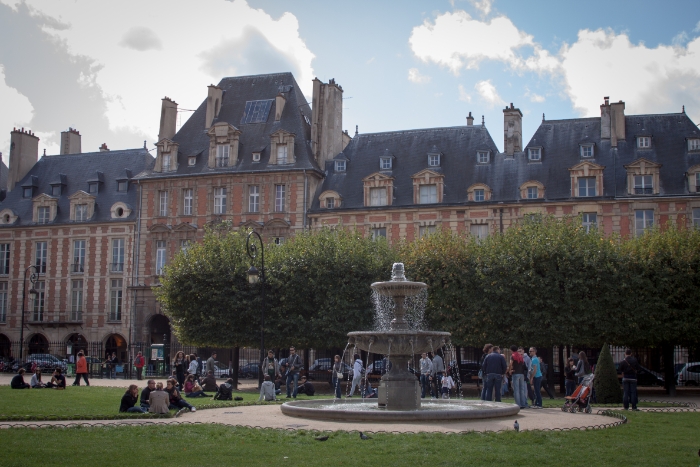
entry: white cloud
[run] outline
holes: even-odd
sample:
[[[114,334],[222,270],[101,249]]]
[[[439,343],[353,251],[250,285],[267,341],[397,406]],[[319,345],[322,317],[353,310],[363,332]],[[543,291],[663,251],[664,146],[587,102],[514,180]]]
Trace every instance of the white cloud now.
[[[700,32],[700,22],[699,20],[696,26],[693,30],[695,32]]]
[[[526,87],[525,90],[525,97],[529,98],[531,102],[540,103],[544,102],[545,101],[545,97],[532,92]]]
[[[471,102],[472,98],[470,94],[465,90],[464,86],[460,84],[458,87],[459,95],[458,100],[466,102]]]
[[[374,62],[375,61],[375,57],[373,57],[369,59],[366,63],[368,65]]]
[[[14,88],[6,84],[4,67],[0,64],[0,101],[4,110],[0,114],[0,148],[8,148],[10,141],[10,132],[12,128],[16,127],[20,128],[28,125],[33,116],[34,110],[28,98],[20,93]],[[9,151],[3,149],[3,159],[6,165],[9,163]]]
[[[489,14],[491,10],[492,6],[493,0],[469,0],[473,5],[481,14],[485,16]]]
[[[481,61],[488,60],[502,61],[515,69],[542,72],[554,72],[558,66],[558,60],[533,41],[533,37],[517,29],[508,17],[502,16],[486,21],[478,21],[462,10],[438,15],[433,22],[425,20],[423,24],[413,28],[409,41],[413,53],[424,62],[432,62],[450,69],[453,74],[458,75],[461,68],[478,68]],[[533,53],[525,58],[518,51],[523,48],[532,49]]]
[[[412,68],[408,70],[408,80],[413,83],[420,84],[424,84],[430,82],[431,76],[421,75],[417,68]]]
[[[481,98],[492,106],[505,104],[505,102],[500,96],[497,91],[495,86],[491,82],[490,80],[483,80],[475,84],[475,88]]]
[[[139,51],[156,50],[162,49],[162,43],[157,35],[149,28],[141,26],[136,26],[129,29],[124,35],[119,45]]]

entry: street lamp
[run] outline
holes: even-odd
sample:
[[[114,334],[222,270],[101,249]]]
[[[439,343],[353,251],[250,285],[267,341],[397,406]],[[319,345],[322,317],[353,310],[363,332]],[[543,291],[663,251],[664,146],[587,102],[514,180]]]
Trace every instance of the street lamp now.
[[[25,269],[23,279],[22,305],[21,312],[20,346],[19,355],[19,360],[21,365],[23,354],[23,349],[24,341],[23,337],[24,333],[25,317],[26,288],[27,273],[31,270],[33,270],[29,278],[31,285],[29,293],[34,297],[38,296],[38,291],[34,288],[34,284],[35,284],[38,278],[38,270],[35,266],[31,265]]]
[[[251,258],[251,265],[247,273],[249,282],[252,286],[260,281],[261,287],[261,296],[262,300],[261,313],[260,338],[260,366],[266,357],[264,342],[264,325],[265,303],[265,277],[264,254],[264,246],[262,238],[257,232],[253,230],[248,235],[246,241],[246,248],[248,256]],[[254,235],[260,243],[261,268],[260,272],[253,264],[257,256],[257,244],[249,242]],[[263,377],[262,365],[259,370],[259,387],[262,383]]]

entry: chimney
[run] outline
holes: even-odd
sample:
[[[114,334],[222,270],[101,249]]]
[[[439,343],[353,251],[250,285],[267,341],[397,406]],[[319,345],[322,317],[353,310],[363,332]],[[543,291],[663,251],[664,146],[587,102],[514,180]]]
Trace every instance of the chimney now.
[[[71,154],[81,154],[81,136],[78,130],[69,127],[68,131],[61,132],[60,155]]]
[[[618,140],[624,140],[626,131],[625,118],[624,109],[625,111],[625,104],[622,100],[617,103],[610,104],[608,96],[604,97],[604,104],[600,106],[601,110],[601,139],[609,139],[612,147],[617,147]]]
[[[12,190],[16,184],[20,182],[27,174],[38,160],[38,148],[39,138],[35,136],[32,132],[23,128],[19,130],[15,128],[11,133],[11,138],[9,164],[9,170],[7,184],[7,188],[8,192]]]
[[[209,129],[212,124],[214,119],[218,116],[222,102],[223,90],[219,87],[212,84],[208,86],[208,91],[206,115],[205,125],[205,129]]]
[[[100,146],[99,151],[100,152],[108,152],[110,151],[105,142]]]
[[[320,166],[324,167],[325,161],[332,159],[343,150],[342,123],[342,100],[343,88],[332,79],[326,85],[316,77],[313,81],[311,138],[313,155]]]
[[[286,102],[286,98],[285,97],[282,93],[280,93],[276,96],[275,103],[275,121],[280,121],[283,110]]]
[[[158,138],[158,141],[165,139],[172,139],[176,132],[177,110],[178,104],[166,96],[162,100],[160,123]]]
[[[473,123],[474,119],[471,112],[469,112],[469,114],[466,118],[467,122],[467,126],[473,126]]]
[[[522,152],[522,115],[521,111],[510,103],[510,107],[506,106],[504,110],[504,151],[507,156],[513,156],[515,152]]]

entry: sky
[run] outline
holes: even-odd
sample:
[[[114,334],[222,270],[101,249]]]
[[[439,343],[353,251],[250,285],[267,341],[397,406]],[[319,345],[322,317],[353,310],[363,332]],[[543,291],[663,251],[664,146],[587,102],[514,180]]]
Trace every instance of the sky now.
[[[357,124],[360,133],[465,125],[469,111],[480,124],[482,116],[497,146],[503,150],[503,107],[512,103],[523,112],[523,139],[526,144],[544,118],[557,119],[599,116],[604,95],[626,103],[626,114],[686,112],[694,122],[700,123],[700,1],[590,0],[585,2],[481,0],[387,1],[356,0],[351,2],[256,0],[119,0],[0,0],[0,151],[8,164],[10,133],[14,127],[29,129],[40,137],[39,153],[58,154],[60,133],[71,127],[81,131],[83,152],[97,151],[103,142],[111,149],[154,147],[158,134],[161,100],[165,95],[180,103],[179,124],[184,122],[206,97],[208,84],[217,84],[222,77],[291,71],[309,100],[314,76],[326,82],[333,77],[344,89],[343,126],[353,135]]]

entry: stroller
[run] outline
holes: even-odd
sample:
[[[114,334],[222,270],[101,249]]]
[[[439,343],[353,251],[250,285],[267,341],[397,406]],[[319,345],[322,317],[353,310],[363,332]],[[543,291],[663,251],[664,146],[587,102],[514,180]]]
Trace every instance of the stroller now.
[[[592,409],[590,405],[590,401],[593,388],[594,374],[592,373],[584,377],[582,381],[571,396],[565,396],[566,401],[561,410],[565,412],[568,411],[572,413],[578,412],[592,413]]]

